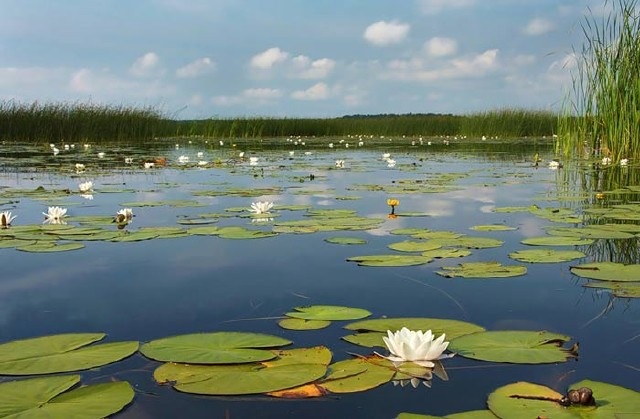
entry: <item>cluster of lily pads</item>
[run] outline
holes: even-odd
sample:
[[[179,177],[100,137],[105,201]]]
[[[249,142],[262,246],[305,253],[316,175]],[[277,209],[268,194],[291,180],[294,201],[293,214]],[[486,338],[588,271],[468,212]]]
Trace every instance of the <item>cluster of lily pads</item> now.
[[[389,356],[380,355],[375,351],[332,362],[333,352],[326,346],[284,348],[294,342],[282,337],[259,333],[225,331],[187,334],[157,339],[141,344],[137,341],[98,343],[106,336],[102,333],[72,333],[24,339],[0,344],[0,376],[26,376],[64,373],[94,368],[119,361],[136,353],[161,363],[152,373],[156,382],[184,393],[224,396],[259,394],[280,398],[305,398],[365,391],[391,382],[397,385],[432,386],[434,376],[448,380],[444,360],[454,355],[442,353],[447,348],[458,356],[491,362],[535,364],[563,362],[578,355],[575,349],[562,347],[572,338],[561,334],[544,331],[488,331],[476,324],[450,319],[422,318],[394,318],[364,319],[372,314],[364,309],[340,306],[317,305],[296,308],[285,317],[310,323],[358,320],[343,327],[355,333],[342,337],[345,341],[370,349],[377,347],[391,351]],[[81,380],[79,375],[53,375],[0,383],[0,417],[38,412],[78,417],[102,417],[118,412],[134,400],[134,392],[129,383],[122,381],[78,386]],[[489,396],[488,406],[497,417],[527,416],[531,409],[554,408],[553,398],[541,399],[540,394],[558,394],[552,389],[529,383],[515,383],[497,390]],[[605,383],[585,382],[574,385],[589,385],[597,403],[593,406],[571,406],[568,410],[580,415],[595,410],[602,413],[639,411],[640,393]],[[513,403],[513,394],[518,394],[521,400]]]

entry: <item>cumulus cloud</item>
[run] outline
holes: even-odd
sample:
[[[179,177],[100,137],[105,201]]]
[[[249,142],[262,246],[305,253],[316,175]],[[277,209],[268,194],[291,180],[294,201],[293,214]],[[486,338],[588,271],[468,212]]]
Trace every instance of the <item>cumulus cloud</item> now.
[[[261,100],[270,99],[275,99],[280,97],[283,95],[279,89],[267,88],[250,88],[252,89],[247,89],[243,91],[243,97],[248,98],[263,99]]]
[[[324,58],[313,61],[308,57],[303,55],[298,55],[292,59],[292,63],[295,77],[305,79],[319,79],[326,78],[334,68],[336,64],[334,60],[328,58]]]
[[[527,24],[523,31],[526,35],[533,36],[537,36],[545,34],[551,31],[555,28],[554,24],[549,20],[541,18],[534,18]]]
[[[291,94],[291,97],[298,100],[321,100],[326,99],[330,96],[329,88],[326,83],[321,82],[316,84],[305,90],[296,91]]]
[[[76,94],[87,94],[98,100],[114,100],[119,101],[123,98],[134,100],[141,100],[153,98],[173,96],[176,90],[174,86],[165,84],[159,80],[146,80],[123,78],[111,73],[106,70],[96,72],[86,68],[82,68],[72,73],[68,82],[68,87],[70,91]]]
[[[433,68],[429,67],[427,62],[419,59],[405,60],[395,60],[390,62],[388,66],[389,71],[386,75],[386,78],[408,81],[425,81],[429,82],[447,79],[455,79],[473,77],[479,77],[498,67],[498,49],[490,49],[474,56],[452,59]]]
[[[454,39],[442,37],[434,37],[426,42],[424,48],[428,54],[435,57],[453,55],[457,50],[457,43]]]
[[[476,0],[418,0],[418,6],[421,12],[425,14],[431,15],[439,13],[443,10],[447,8],[460,8],[473,6],[476,2]]]
[[[138,77],[142,77],[147,76],[151,74],[157,69],[159,62],[159,56],[154,52],[149,52],[136,59],[132,65],[129,70],[131,74]]]
[[[262,69],[270,69],[275,65],[284,61],[289,57],[288,53],[281,50],[277,47],[272,47],[252,57],[251,62],[251,66],[255,68]]]
[[[176,77],[181,78],[193,78],[209,73],[215,69],[215,64],[209,57],[205,57],[194,61],[176,70]]]
[[[250,88],[242,91],[242,93],[238,95],[225,96],[223,95],[212,98],[212,102],[216,105],[221,106],[248,105],[262,105],[272,103],[276,99],[282,97],[282,93],[279,89],[267,88]]]
[[[401,23],[394,21],[389,22],[383,21],[379,21],[368,26],[365,31],[363,36],[365,40],[374,45],[379,46],[385,46],[402,42],[408,35],[410,28],[410,24]]]

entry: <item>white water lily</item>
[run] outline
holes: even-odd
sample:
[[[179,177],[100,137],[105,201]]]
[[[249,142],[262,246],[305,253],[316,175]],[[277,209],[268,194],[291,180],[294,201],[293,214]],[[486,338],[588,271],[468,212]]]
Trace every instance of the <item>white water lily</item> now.
[[[85,170],[85,165],[81,163],[76,163],[75,166],[75,168],[77,172],[81,172]]]
[[[117,212],[113,222],[120,224],[127,224],[131,222],[133,217],[134,216],[131,208],[125,208],[121,209]]]
[[[250,165],[257,165],[258,163],[258,157],[257,157],[254,156],[249,158]]]
[[[178,162],[181,163],[188,163],[190,159],[188,156],[182,155],[178,157]]]
[[[626,158],[624,158],[620,160],[620,165],[623,166],[627,166],[628,164],[628,159]]]
[[[561,163],[557,160],[554,159],[548,163],[548,168],[554,170],[558,169],[558,168],[562,167]]]
[[[336,167],[339,168],[344,168],[345,161],[343,160],[336,160],[335,163]]]
[[[390,158],[386,160],[388,169],[389,168],[391,168],[395,167],[396,163],[396,161]]]
[[[608,165],[611,164],[612,159],[610,157],[606,156],[604,157],[603,157],[601,162],[603,166],[604,165]]]
[[[154,167],[155,167],[155,163],[153,162],[144,162],[144,168],[146,169],[150,169]]]
[[[9,211],[3,211],[1,212],[0,213],[0,227],[1,227],[5,228],[10,226],[12,221],[18,216],[12,216],[11,212]]]
[[[46,216],[45,217],[44,223],[55,224],[64,224],[64,218],[68,209],[56,206],[52,207],[48,207],[48,212],[42,214]]]
[[[102,159],[103,158],[104,158],[106,154],[104,153],[106,152],[100,152],[98,153],[97,154],[98,158]]]
[[[432,368],[436,364],[432,361],[452,357],[454,354],[443,355],[443,353],[450,343],[444,341],[445,333],[435,340],[431,330],[425,332],[419,331],[412,331],[405,327],[400,330],[393,333],[389,330],[387,332],[388,337],[383,337],[384,342],[391,353],[388,357],[384,357],[394,362],[413,362],[422,366]]]
[[[262,214],[269,213],[269,210],[275,205],[271,202],[265,201],[263,202],[259,201],[251,204],[251,207],[250,211],[256,214]]]
[[[127,164],[132,164],[133,162],[133,158],[131,157],[125,157],[124,161],[126,165]]]
[[[92,190],[93,185],[92,181],[88,181],[79,184],[78,187],[81,193],[86,194],[86,193],[90,193]]]

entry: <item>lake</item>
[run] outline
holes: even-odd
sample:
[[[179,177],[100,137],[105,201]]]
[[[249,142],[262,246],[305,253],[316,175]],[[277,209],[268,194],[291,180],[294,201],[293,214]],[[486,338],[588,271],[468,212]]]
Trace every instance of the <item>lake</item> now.
[[[263,395],[211,396],[188,394],[154,382],[153,371],[162,364],[138,353],[107,366],[80,372],[83,385],[120,380],[131,383],[136,399],[115,418],[185,417],[268,418],[298,417],[313,418],[340,417],[393,418],[403,411],[440,416],[464,411],[485,409],[487,396],[500,386],[519,381],[541,384],[564,394],[569,385],[588,378],[640,391],[637,355],[640,344],[640,306],[637,299],[614,296],[611,289],[583,287],[589,280],[573,274],[569,267],[594,261],[619,261],[617,240],[597,239],[592,245],[544,247],[584,252],[585,257],[557,263],[533,263],[514,260],[509,253],[540,247],[523,244],[521,240],[546,236],[549,227],[579,227],[587,223],[553,219],[566,211],[584,221],[586,207],[607,208],[609,196],[598,202],[595,189],[584,191],[585,165],[551,169],[546,165],[553,157],[553,143],[543,139],[507,142],[459,142],[453,139],[364,141],[362,147],[350,139],[287,139],[257,145],[239,141],[235,145],[197,139],[162,140],[146,148],[118,145],[77,145],[54,156],[48,145],[3,144],[0,156],[0,208],[18,216],[4,234],[29,225],[40,225],[50,205],[67,208],[67,226],[98,226],[115,234],[156,227],[200,228],[203,234],[183,234],[137,241],[73,240],[84,248],[61,252],[37,252],[0,248],[3,272],[0,278],[0,342],[64,333],[106,332],[105,342],[152,340],[182,334],[229,331],[265,333],[293,341],[289,348],[328,347],[333,362],[388,352],[384,347],[368,348],[341,339],[354,332],[343,327],[353,321],[334,321],[324,329],[299,331],[280,328],[278,321],[297,306],[332,305],[370,310],[370,319],[415,317],[450,319],[473,323],[491,331],[510,330],[546,331],[568,336],[565,349],[579,342],[578,356],[563,362],[535,364],[483,361],[459,355],[442,361],[449,379],[435,378],[426,386],[383,384],[363,392],[327,394],[318,398],[288,400]],[[417,229],[498,240],[500,245],[467,249],[465,257],[440,257],[416,266],[363,267],[346,259],[366,255],[412,254],[387,248],[391,244],[414,239],[404,229]],[[495,262],[526,267],[526,274],[505,278],[442,277],[443,268],[471,262]],[[226,238],[203,232],[205,227],[235,227],[275,234],[253,239]],[[366,219],[364,229],[303,223],[312,219],[324,220],[336,216]],[[121,231],[110,220],[122,207],[131,207],[135,216]],[[248,208],[256,201],[271,201],[275,206],[264,216],[251,215]],[[627,263],[638,263],[637,238],[627,238]],[[80,196],[78,183],[93,181],[92,199]],[[145,169],[142,161],[166,156],[167,165]],[[333,238],[365,239],[363,244],[343,245],[326,241]],[[629,191],[613,203],[638,201],[637,191]],[[625,178],[631,186],[639,168],[631,166]],[[505,231],[472,227],[495,225],[512,227]],[[388,198],[400,200],[391,218]],[[543,162],[532,164],[537,152]],[[30,193],[43,186],[44,193]]]

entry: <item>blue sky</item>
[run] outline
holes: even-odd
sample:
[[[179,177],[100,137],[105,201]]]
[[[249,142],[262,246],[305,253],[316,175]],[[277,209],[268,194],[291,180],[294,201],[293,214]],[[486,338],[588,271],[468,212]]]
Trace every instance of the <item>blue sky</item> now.
[[[428,112],[461,114],[498,108],[558,109],[571,80],[572,48],[579,50],[583,41],[580,26],[588,7],[598,14],[605,0],[251,0],[63,0],[0,0],[0,101],[79,102],[156,107],[169,116],[180,118],[255,116],[294,117],[330,117],[352,114]]]

